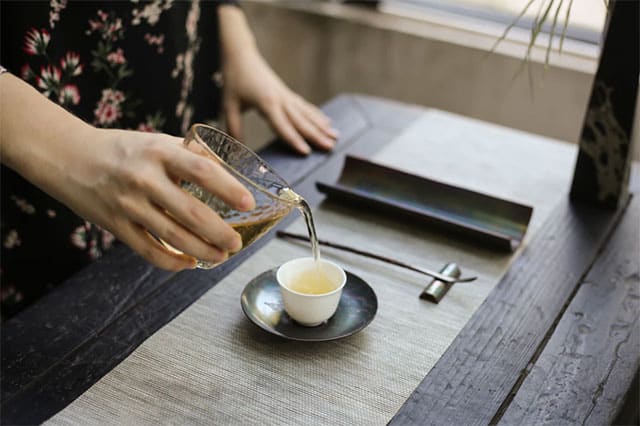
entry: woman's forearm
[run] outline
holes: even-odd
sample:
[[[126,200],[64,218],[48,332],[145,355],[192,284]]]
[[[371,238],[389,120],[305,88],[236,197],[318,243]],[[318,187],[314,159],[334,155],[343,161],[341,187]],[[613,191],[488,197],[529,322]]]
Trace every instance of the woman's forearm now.
[[[0,75],[0,157],[3,163],[53,196],[59,196],[56,186],[58,181],[63,180],[70,161],[74,161],[74,156],[82,147],[82,141],[90,137],[97,130],[45,97],[31,86],[9,73]]]
[[[194,266],[194,257],[215,263],[225,260],[229,252],[238,251],[242,245],[241,237],[209,207],[180,189],[176,181],[185,180],[199,185],[216,195],[231,207],[246,211],[255,207],[251,193],[216,162],[185,149],[180,138],[164,134],[111,129],[98,129],[82,121],[47,99],[31,87],[14,76],[6,74],[0,75],[0,150],[2,162],[89,221],[107,229],[151,262],[166,269],[177,270]],[[186,254],[186,256],[164,248],[146,230]]]
[[[241,9],[233,5],[221,5],[218,9],[220,39],[222,54],[223,58],[229,59],[244,53],[257,53],[257,47],[255,39],[244,14]]]

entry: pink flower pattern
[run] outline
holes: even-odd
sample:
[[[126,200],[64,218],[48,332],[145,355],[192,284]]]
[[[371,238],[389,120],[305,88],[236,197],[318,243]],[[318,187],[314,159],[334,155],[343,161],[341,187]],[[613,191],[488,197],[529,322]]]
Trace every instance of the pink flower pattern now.
[[[79,104],[80,100],[80,96],[78,88],[76,85],[68,84],[63,86],[60,92],[59,98],[58,102],[63,105],[67,104],[71,104],[75,105]]]
[[[114,124],[118,119],[122,117],[122,113],[121,104],[125,98],[123,92],[117,90],[115,91],[111,89],[104,89],[102,92],[102,96],[98,103],[96,110],[94,112],[96,119],[96,124],[107,127]]]
[[[139,124],[136,130],[144,132],[153,133],[157,131],[157,130],[152,127],[152,126],[145,122],[146,123],[139,123]]]
[[[103,252],[111,247],[115,239],[111,233],[87,221],[82,225],[78,226],[72,233],[70,237],[71,244],[79,249],[86,250],[91,260],[95,260],[102,256]]]
[[[147,32],[144,36],[145,39],[150,46],[156,46],[156,52],[161,55],[164,51],[164,45],[163,47],[164,40],[164,34],[157,35],[153,35]]]
[[[148,132],[152,133],[159,132],[164,124],[165,120],[160,113],[156,113],[156,114],[152,116],[147,114],[145,122],[139,123],[137,130],[139,131]]]
[[[62,74],[59,68],[55,66],[48,65],[41,68],[40,75],[36,77],[36,83],[39,88],[42,89],[43,93],[47,96],[58,91],[57,89],[60,84]]]
[[[88,35],[98,32],[103,40],[114,42],[120,40],[124,35],[124,29],[122,19],[111,15],[100,10],[97,11],[98,18],[97,20],[89,19],[89,30],[85,33]]]
[[[52,29],[55,27],[55,23],[60,20],[60,14],[63,9],[66,8],[67,0],[51,0],[50,5],[51,9],[49,13],[49,20],[50,28]]]
[[[170,9],[174,0],[154,0],[147,4],[146,4],[142,10],[138,9],[134,9],[132,12],[133,16],[132,25],[140,25],[144,19],[150,26],[154,26],[158,22],[163,11]]]
[[[78,53],[69,51],[60,61],[60,66],[63,72],[71,76],[79,76],[83,70],[83,66],[80,62],[80,57]]]
[[[33,56],[36,55],[43,55],[46,53],[46,49],[49,43],[51,37],[48,31],[44,29],[39,30],[33,28],[26,33],[24,40],[23,50],[28,54]]]
[[[121,48],[117,48],[117,50],[108,54],[107,57],[107,61],[112,64],[117,65],[125,64],[126,60],[124,56],[123,50]]]
[[[77,86],[70,83],[70,80],[82,74],[83,66],[78,53],[69,51],[59,60],[59,67],[53,62],[47,53],[47,48],[51,39],[49,33],[43,29],[39,31],[33,28],[26,32],[24,39],[24,50],[28,55],[44,59],[46,63],[41,65],[39,74],[35,73],[29,64],[25,64],[21,69],[21,77],[27,81],[31,82],[46,96],[58,101],[62,106],[77,105],[81,99]],[[63,7],[66,3],[56,3],[56,5]]]
[[[187,15],[185,25],[188,41],[187,48],[183,54],[176,55],[176,66],[171,75],[175,77],[182,73],[182,85],[180,95],[180,99],[176,106],[175,113],[177,117],[181,118],[181,129],[182,133],[186,133],[190,124],[193,112],[193,108],[188,102],[189,95],[191,94],[194,77],[193,61],[200,48],[200,41],[197,32],[198,24],[200,17],[200,4],[199,0],[194,0]]]
[[[119,89],[123,80],[127,78],[133,74],[122,47],[118,46],[125,33],[125,27],[122,20],[113,13],[107,13],[98,9],[96,19],[89,19],[89,29],[85,32],[89,35],[96,34],[100,36],[97,47],[92,53],[93,59],[91,63],[95,72],[105,75],[106,87],[103,91],[101,99],[97,101],[94,111],[94,124],[104,127],[121,127],[120,121],[124,116],[133,115],[133,108],[137,101],[129,98]],[[115,93],[119,94],[117,98],[112,97]]]
[[[21,68],[20,75],[23,80],[30,81],[34,79],[35,78],[35,74],[34,74],[32,69],[31,68],[28,64],[24,64]]]

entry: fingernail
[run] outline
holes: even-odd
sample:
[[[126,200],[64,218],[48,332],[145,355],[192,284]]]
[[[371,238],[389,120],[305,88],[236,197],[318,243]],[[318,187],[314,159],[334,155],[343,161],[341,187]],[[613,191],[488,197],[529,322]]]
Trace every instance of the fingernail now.
[[[236,240],[233,245],[230,249],[231,252],[236,252],[240,251],[243,247],[243,244],[242,239],[240,234],[236,232]]]
[[[219,263],[225,261],[228,257],[228,251],[226,250],[221,250],[220,252],[216,252],[214,258],[212,259],[214,263]]]
[[[339,131],[333,128],[329,128],[328,131],[328,133],[336,139],[339,137]]]
[[[246,210],[253,210],[255,207],[255,202],[252,196],[248,194],[244,194],[241,199],[240,204],[241,209]]]
[[[197,265],[197,260],[194,258],[189,256],[189,265],[187,269],[196,269]]]

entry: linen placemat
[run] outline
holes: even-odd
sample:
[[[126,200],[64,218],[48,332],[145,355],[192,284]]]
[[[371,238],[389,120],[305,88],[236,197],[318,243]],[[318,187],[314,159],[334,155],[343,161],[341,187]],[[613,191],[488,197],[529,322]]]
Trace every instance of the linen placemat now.
[[[357,335],[331,342],[307,343],[282,340],[259,329],[245,318],[240,306],[241,291],[253,277],[292,258],[311,255],[307,245],[283,240],[271,241],[175,319],[144,342],[130,356],[65,409],[49,420],[50,424],[303,424],[367,425],[387,423],[435,363],[504,273],[513,255],[486,250],[449,238],[439,232],[326,201],[313,211],[320,238],[353,245],[394,258],[435,269],[452,260],[460,264],[465,275],[479,275],[477,282],[455,285],[438,306],[417,298],[429,278],[353,254],[323,249],[322,254],[368,282],[377,294],[379,306],[375,320]],[[533,205],[535,209],[528,237],[540,225],[548,212],[569,187],[575,147],[436,111],[430,111],[372,159],[411,172]],[[289,228],[295,232],[305,232],[301,219]],[[461,165],[454,157],[470,159]],[[555,154],[543,159],[553,149]]]

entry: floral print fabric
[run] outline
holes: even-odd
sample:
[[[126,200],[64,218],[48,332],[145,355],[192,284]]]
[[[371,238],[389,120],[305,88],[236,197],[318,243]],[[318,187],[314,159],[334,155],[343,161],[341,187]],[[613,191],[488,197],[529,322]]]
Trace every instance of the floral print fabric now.
[[[214,77],[219,67],[216,8],[221,2],[207,1],[139,0],[98,2],[57,0],[29,2],[3,0],[1,4],[1,65],[31,84],[45,96],[97,127],[130,129],[183,135],[191,123],[198,121],[211,122],[217,116],[219,96]],[[3,320],[8,318],[89,262],[98,258],[115,243],[110,233],[84,220],[3,165],[1,173],[1,235],[2,253],[0,275]],[[87,141],[87,149],[91,149],[91,141]]]

